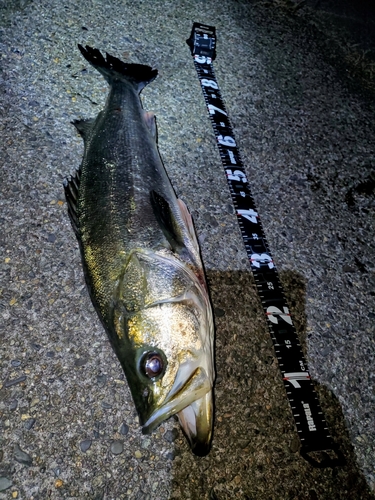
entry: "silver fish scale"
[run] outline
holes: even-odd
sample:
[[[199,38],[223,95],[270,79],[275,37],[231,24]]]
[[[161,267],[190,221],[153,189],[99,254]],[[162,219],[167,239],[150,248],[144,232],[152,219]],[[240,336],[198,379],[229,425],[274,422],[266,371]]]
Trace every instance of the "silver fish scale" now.
[[[136,88],[130,83],[122,82],[112,86],[105,108],[98,116],[87,142],[82,168],[78,207],[79,224],[85,259],[93,277],[96,281],[95,291],[97,303],[103,307],[113,294],[113,285],[108,287],[108,277],[112,284],[126,261],[126,256],[132,249],[144,247],[157,248],[166,243],[163,233],[155,218],[150,201],[150,191],[157,186],[158,191],[172,206],[175,202],[175,195],[162,165],[155,142],[146,123]]]

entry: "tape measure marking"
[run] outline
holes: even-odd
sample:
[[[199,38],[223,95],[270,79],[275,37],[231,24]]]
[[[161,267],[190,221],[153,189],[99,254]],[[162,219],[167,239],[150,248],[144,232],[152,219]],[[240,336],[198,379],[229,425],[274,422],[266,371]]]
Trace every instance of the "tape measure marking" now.
[[[301,443],[301,454],[314,465],[320,467],[339,465],[343,464],[343,457],[334,444],[329,431],[315,391],[279,278],[250,189],[241,157],[236,142],[233,131],[214,72],[212,62],[216,56],[216,41],[215,28],[194,22],[190,38],[187,41],[194,59],[195,66],[213,128],[245,247],[265,314],[285,388]],[[334,458],[325,456],[323,460],[309,456],[310,452],[318,452],[324,450],[332,450],[336,454]]]

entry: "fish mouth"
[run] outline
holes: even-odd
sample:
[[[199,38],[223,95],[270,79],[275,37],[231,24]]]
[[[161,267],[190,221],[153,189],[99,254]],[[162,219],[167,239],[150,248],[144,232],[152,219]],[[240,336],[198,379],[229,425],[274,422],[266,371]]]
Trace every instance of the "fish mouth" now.
[[[195,401],[186,407],[177,414],[179,421],[181,427],[190,444],[193,453],[198,456],[206,456],[210,450],[212,436],[213,408],[213,400],[212,389],[201,398]]]
[[[162,406],[154,411],[142,427],[143,434],[149,434],[162,422],[171,416],[177,414],[181,427],[188,440],[192,450],[197,456],[204,456],[209,452],[212,434],[213,412],[212,383],[207,374],[205,369],[190,362],[185,362],[180,367],[178,371],[172,388],[165,400]]]

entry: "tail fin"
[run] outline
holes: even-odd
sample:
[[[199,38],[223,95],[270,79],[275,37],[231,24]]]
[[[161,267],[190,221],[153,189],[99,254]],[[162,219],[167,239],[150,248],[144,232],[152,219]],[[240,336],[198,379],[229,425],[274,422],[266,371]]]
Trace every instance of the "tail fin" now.
[[[85,59],[105,77],[109,84],[116,80],[132,81],[137,87],[139,93],[145,86],[156,78],[158,71],[146,65],[134,64],[128,64],[123,62],[119,59],[106,53],[106,60],[99,50],[88,46],[84,47],[78,43],[78,47]]]

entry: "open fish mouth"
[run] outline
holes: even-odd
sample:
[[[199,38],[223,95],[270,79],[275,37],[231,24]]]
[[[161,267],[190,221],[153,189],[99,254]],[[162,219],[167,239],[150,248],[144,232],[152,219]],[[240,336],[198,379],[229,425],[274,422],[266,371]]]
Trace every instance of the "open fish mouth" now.
[[[181,427],[189,442],[192,450],[197,456],[205,456],[209,452],[212,435],[213,411],[212,384],[204,368],[195,364],[196,363],[186,362],[181,365],[177,373],[173,387],[167,396],[162,406],[153,412],[142,428],[142,432],[145,434],[152,432],[159,424],[171,416],[177,414]]]
[[[177,413],[180,425],[190,444],[192,450],[195,455],[204,456],[208,454],[210,450],[212,435],[213,407],[213,402],[212,389],[201,398],[195,401]]]

